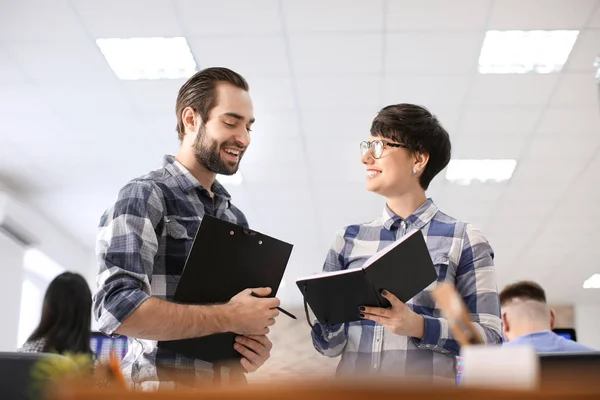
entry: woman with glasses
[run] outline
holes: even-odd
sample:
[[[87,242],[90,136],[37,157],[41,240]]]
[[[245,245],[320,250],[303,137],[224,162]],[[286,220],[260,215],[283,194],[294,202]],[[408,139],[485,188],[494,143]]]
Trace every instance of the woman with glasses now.
[[[339,231],[326,258],[323,270],[329,272],[361,267],[369,257],[413,230],[420,229],[424,236],[440,282],[446,281],[455,285],[469,309],[476,327],[486,344],[501,343],[501,320],[492,249],[481,232],[470,224],[444,214],[426,194],[430,181],[449,164],[451,149],[449,135],[437,119],[425,108],[410,104],[385,106],[378,114],[371,125],[370,139],[360,144],[361,161],[366,168],[366,189],[385,197],[386,203],[383,212],[370,222],[349,226]],[[425,379],[429,381],[445,381],[454,382],[459,345],[450,332],[448,324],[430,294],[433,284],[405,304],[388,292],[381,293],[391,302],[391,308],[361,307],[356,311],[362,320],[346,324],[333,325],[315,324],[312,333],[314,346],[322,354],[331,357],[342,356],[337,369],[337,375],[374,374]]]

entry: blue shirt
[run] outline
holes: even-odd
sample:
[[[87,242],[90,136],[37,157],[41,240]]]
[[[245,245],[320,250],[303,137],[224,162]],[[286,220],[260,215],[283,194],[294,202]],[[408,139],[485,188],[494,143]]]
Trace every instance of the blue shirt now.
[[[501,328],[500,309],[492,249],[480,231],[467,222],[459,221],[445,214],[429,199],[404,221],[386,206],[381,216],[366,224],[348,226],[337,234],[325,262],[324,271],[334,271],[361,267],[369,257],[413,230],[421,230],[424,236],[438,276],[437,282],[449,282],[455,285],[470,313],[471,319],[486,344],[501,344]],[[406,303],[414,311],[424,317],[424,337],[420,339],[398,335],[371,321],[365,320],[332,326],[316,323],[312,333],[314,347],[321,353],[330,357],[342,356],[337,371],[338,375],[371,373],[392,376],[420,376],[433,381],[454,381],[456,372],[456,357],[459,352],[459,345],[452,335],[447,322],[429,292],[436,286],[435,282],[422,292]]]
[[[537,353],[571,352],[595,352],[595,350],[560,336],[549,330],[540,331],[521,336],[509,342],[504,343],[503,346],[526,346],[533,347]]]

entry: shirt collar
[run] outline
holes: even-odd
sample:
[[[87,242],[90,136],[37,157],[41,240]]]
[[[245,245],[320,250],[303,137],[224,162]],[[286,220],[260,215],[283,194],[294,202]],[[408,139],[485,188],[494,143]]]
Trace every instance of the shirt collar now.
[[[553,336],[556,334],[551,331],[552,330],[543,330],[539,331],[533,332],[526,334],[525,334],[515,339],[516,340],[521,338],[532,337],[549,336],[547,335]]]
[[[405,221],[409,227],[416,229],[420,229],[428,223],[430,222],[437,212],[438,208],[434,203],[432,199],[427,199],[414,213],[407,217]],[[386,204],[384,208],[382,217],[383,219],[383,227],[389,230],[396,229],[403,219],[395,214]]]
[[[202,185],[191,173],[188,169],[183,166],[180,162],[176,160],[174,156],[166,155],[164,158],[164,169],[175,179],[182,190],[187,193],[193,189],[198,189],[202,191],[207,191]],[[227,190],[216,180],[215,180],[211,188],[213,193],[230,201],[231,197]]]

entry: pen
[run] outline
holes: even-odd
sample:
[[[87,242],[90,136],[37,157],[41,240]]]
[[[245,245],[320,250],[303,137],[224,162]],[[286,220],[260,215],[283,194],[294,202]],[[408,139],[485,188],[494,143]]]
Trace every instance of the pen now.
[[[280,307],[276,307],[276,309],[289,317],[293,319],[297,319],[297,317],[296,316]],[[255,293],[251,291],[251,295],[254,297],[261,298],[261,296],[259,296]]]
[[[112,348],[110,355],[108,363],[110,371],[114,380],[116,381],[120,388],[125,389],[127,388],[127,383],[126,385],[125,379],[121,370],[119,360],[117,356],[116,351]]]

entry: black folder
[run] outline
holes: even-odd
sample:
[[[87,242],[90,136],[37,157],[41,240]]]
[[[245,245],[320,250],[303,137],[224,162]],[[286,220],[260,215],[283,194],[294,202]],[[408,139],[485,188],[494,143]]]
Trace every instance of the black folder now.
[[[319,274],[296,280],[297,285],[320,323],[331,325],[359,320],[359,306],[382,307],[389,307],[390,303],[380,294],[383,289],[388,290],[405,303],[419,293],[437,279],[437,274],[421,230],[415,230],[385,248],[367,260],[361,268]]]
[[[225,303],[246,288],[270,287],[272,291],[269,297],[275,297],[279,287],[292,251],[292,245],[261,233],[205,214],[197,232],[174,296],[174,301],[178,303],[199,305]],[[213,363],[223,361],[240,359],[241,355],[233,349],[236,333],[221,333],[204,337],[171,341],[160,341],[157,346],[183,355]]]

